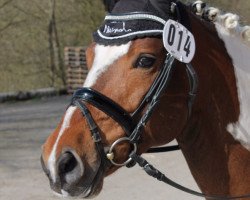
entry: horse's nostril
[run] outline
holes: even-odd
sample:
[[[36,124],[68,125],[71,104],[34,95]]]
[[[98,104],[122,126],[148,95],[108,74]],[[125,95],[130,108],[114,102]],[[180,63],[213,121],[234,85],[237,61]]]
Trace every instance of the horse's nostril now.
[[[62,154],[61,155],[58,161],[58,178],[60,179],[61,187],[65,189],[65,187],[69,186],[72,184],[74,184],[79,181],[79,179],[83,176],[84,170],[83,162],[82,161],[78,154],[76,153],[72,150],[73,151],[68,151]]]
[[[70,152],[67,152],[62,155],[61,156],[59,162],[58,169],[60,176],[63,175],[63,176],[69,173],[75,169],[78,163],[74,155]]]
[[[73,154],[69,152],[65,152],[67,153],[64,153],[61,157],[59,161],[59,165],[58,167],[59,173],[60,175],[64,175],[72,171],[73,171],[73,170],[77,165],[77,161]]]

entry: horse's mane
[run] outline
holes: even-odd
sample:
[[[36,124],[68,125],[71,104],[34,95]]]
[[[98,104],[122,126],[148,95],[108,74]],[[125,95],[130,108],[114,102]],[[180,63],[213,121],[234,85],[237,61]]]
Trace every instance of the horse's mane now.
[[[217,31],[218,35],[223,41],[228,53],[232,59],[235,74],[237,81],[236,83],[237,85],[238,96],[240,105],[240,114],[239,118],[237,122],[228,124],[227,127],[228,132],[230,132],[236,140],[240,141],[243,146],[250,150],[250,132],[247,131],[250,129],[249,119],[250,111],[250,92],[248,88],[250,81],[250,70],[249,66],[250,48],[250,26],[245,26],[241,25],[239,21],[240,19],[238,15],[230,13],[224,13],[217,8],[205,6],[203,2],[199,1],[195,1],[192,5],[193,10],[196,15],[206,21],[210,21],[215,27]]]
[[[220,26],[224,28],[225,31],[228,35],[233,36],[238,38],[244,43],[249,46],[250,46],[250,26],[245,26],[240,23],[240,18],[237,14],[229,13],[225,13],[223,12],[218,8],[207,6],[203,6],[204,4],[201,0],[194,2],[193,5],[195,8],[195,13],[198,17],[199,16],[205,20]]]

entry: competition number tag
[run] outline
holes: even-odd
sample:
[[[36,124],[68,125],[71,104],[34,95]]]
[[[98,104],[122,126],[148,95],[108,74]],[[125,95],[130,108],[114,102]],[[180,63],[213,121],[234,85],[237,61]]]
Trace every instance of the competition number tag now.
[[[163,40],[164,46],[168,52],[178,60],[184,63],[190,63],[192,60],[194,56],[196,47],[194,37],[192,33],[185,27],[181,24],[176,21],[172,20],[168,20],[166,24],[165,25],[163,32]]]

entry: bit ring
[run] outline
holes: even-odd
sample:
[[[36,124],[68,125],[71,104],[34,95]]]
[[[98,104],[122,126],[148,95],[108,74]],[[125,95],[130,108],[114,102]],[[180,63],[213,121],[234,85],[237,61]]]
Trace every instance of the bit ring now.
[[[111,146],[107,154],[107,157],[113,165],[121,167],[121,166],[125,166],[126,165],[132,161],[132,158],[128,158],[124,163],[116,163],[114,160],[115,154],[114,156],[113,150],[116,145],[122,142],[126,141],[131,142],[129,138],[128,137],[125,137],[121,138],[115,141]],[[137,145],[136,143],[132,143],[134,148],[132,152],[135,153],[136,153],[137,149]]]

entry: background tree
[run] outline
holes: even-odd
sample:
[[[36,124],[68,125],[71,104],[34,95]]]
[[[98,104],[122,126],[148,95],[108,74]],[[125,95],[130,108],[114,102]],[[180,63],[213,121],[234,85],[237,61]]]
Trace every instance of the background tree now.
[[[65,69],[63,59],[63,50],[65,46],[85,46],[91,42],[92,38],[92,33],[99,25],[103,19],[105,13],[105,9],[103,5],[103,0],[69,0],[65,1],[57,0],[0,0],[0,92],[27,90],[48,87],[63,87],[65,84]],[[249,24],[250,20],[250,1],[242,0],[205,0],[212,6],[216,6],[226,11],[231,11],[241,15],[243,24]],[[182,0],[186,2],[191,0]],[[111,0],[114,2],[118,0]]]
[[[27,90],[52,86],[57,87],[62,87],[65,83],[65,71],[63,59],[63,50],[65,46],[86,46],[91,40],[91,34],[101,22],[105,13],[101,0],[69,0],[65,1],[49,0],[22,0],[18,1],[10,0],[0,0],[0,92]],[[51,58],[51,49],[53,49],[54,58]]]

